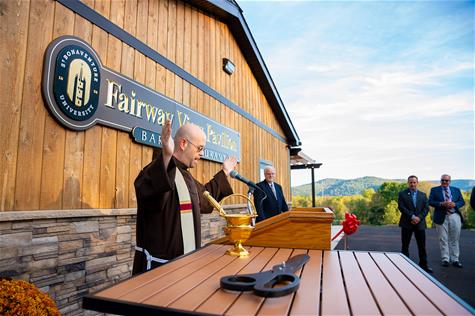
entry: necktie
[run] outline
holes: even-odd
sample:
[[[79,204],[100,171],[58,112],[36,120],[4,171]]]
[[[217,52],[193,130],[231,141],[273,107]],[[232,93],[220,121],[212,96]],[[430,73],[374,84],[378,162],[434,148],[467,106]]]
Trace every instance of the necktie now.
[[[450,197],[448,190],[448,188],[446,187],[444,187],[444,197],[445,201],[449,201],[451,200]]]
[[[275,189],[273,181],[271,184],[270,182],[270,186],[273,193],[276,198],[277,198],[276,190]]]
[[[450,195],[448,191],[448,188],[446,187],[444,187],[444,200],[447,201],[451,201]],[[451,214],[455,212],[455,210],[454,209],[450,209],[446,211]]]
[[[416,207],[416,197],[417,199],[416,195],[416,191],[414,191],[410,193],[412,194],[412,199],[414,207]]]

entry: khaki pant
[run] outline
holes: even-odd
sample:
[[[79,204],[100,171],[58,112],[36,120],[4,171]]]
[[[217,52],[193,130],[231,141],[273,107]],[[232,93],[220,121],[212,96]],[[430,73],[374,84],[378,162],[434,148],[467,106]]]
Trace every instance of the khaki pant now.
[[[442,261],[446,261],[453,262],[459,261],[459,241],[461,229],[461,218],[458,213],[454,213],[449,215],[447,215],[443,224],[441,225],[436,224],[436,229],[438,233]]]

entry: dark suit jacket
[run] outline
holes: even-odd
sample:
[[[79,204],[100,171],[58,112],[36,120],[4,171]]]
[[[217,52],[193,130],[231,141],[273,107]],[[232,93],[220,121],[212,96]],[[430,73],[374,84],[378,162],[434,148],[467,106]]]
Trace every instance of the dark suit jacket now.
[[[421,191],[417,190],[416,208],[414,206],[410,190],[406,189],[398,193],[398,208],[401,213],[399,224],[400,227],[409,228],[413,228],[421,230],[427,227],[425,219],[428,213],[429,209],[427,197],[425,193]],[[419,217],[422,220],[416,225],[411,225],[412,215]]]
[[[438,186],[431,189],[429,199],[429,205],[435,208],[434,209],[433,222],[441,226],[445,220],[447,209],[439,205],[445,200],[442,186]],[[465,202],[459,189],[455,187],[450,186],[450,191],[452,195],[452,200],[455,204],[455,210],[460,216],[463,224],[463,217],[459,209],[464,206]]]
[[[254,202],[258,215],[256,221],[258,222],[271,217],[279,214],[283,212],[288,211],[288,207],[283,194],[282,187],[278,184],[274,182],[277,198],[274,195],[268,183],[265,180],[256,184],[264,191],[267,196],[261,203],[261,201],[264,196],[263,193],[258,190],[254,190]]]
[[[473,211],[474,210],[475,212],[475,187],[473,187],[472,190],[470,200],[470,205]]]

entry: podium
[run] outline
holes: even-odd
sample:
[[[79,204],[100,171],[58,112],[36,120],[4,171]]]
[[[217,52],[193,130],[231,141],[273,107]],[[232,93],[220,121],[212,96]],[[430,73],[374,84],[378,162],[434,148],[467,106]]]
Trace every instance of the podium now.
[[[475,315],[473,308],[443,286],[401,253],[342,251],[329,251],[330,232],[320,224],[330,225],[333,215],[329,209],[312,210],[296,209],[256,224],[255,235],[245,244],[251,255],[244,258],[227,255],[228,241],[224,238],[172,261],[162,266],[129,279],[83,298],[83,308],[106,313],[125,315],[204,315],[342,315],[361,314],[434,315],[438,314],[455,315]],[[256,296],[250,292],[227,291],[220,288],[220,278],[227,275],[253,273],[267,270],[295,255],[307,253],[311,259],[296,273],[300,278],[300,287],[296,292],[282,297],[268,298]],[[328,241],[316,242],[317,238],[327,238]]]
[[[281,247],[307,249],[331,250],[331,224],[334,218],[333,212],[329,208],[319,207],[314,208],[293,208],[291,210],[257,223],[249,239],[242,244],[248,246]],[[215,244],[227,243],[228,240],[226,236],[211,242]]]

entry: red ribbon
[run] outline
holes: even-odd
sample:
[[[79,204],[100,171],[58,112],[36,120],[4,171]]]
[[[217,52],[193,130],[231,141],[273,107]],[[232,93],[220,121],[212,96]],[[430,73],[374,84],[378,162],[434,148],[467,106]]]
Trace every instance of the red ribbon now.
[[[358,220],[356,215],[348,213],[345,213],[345,219],[342,223],[342,228],[336,235],[332,237],[331,241],[335,240],[343,231],[346,235],[350,235],[356,232],[360,223],[360,221]]]

